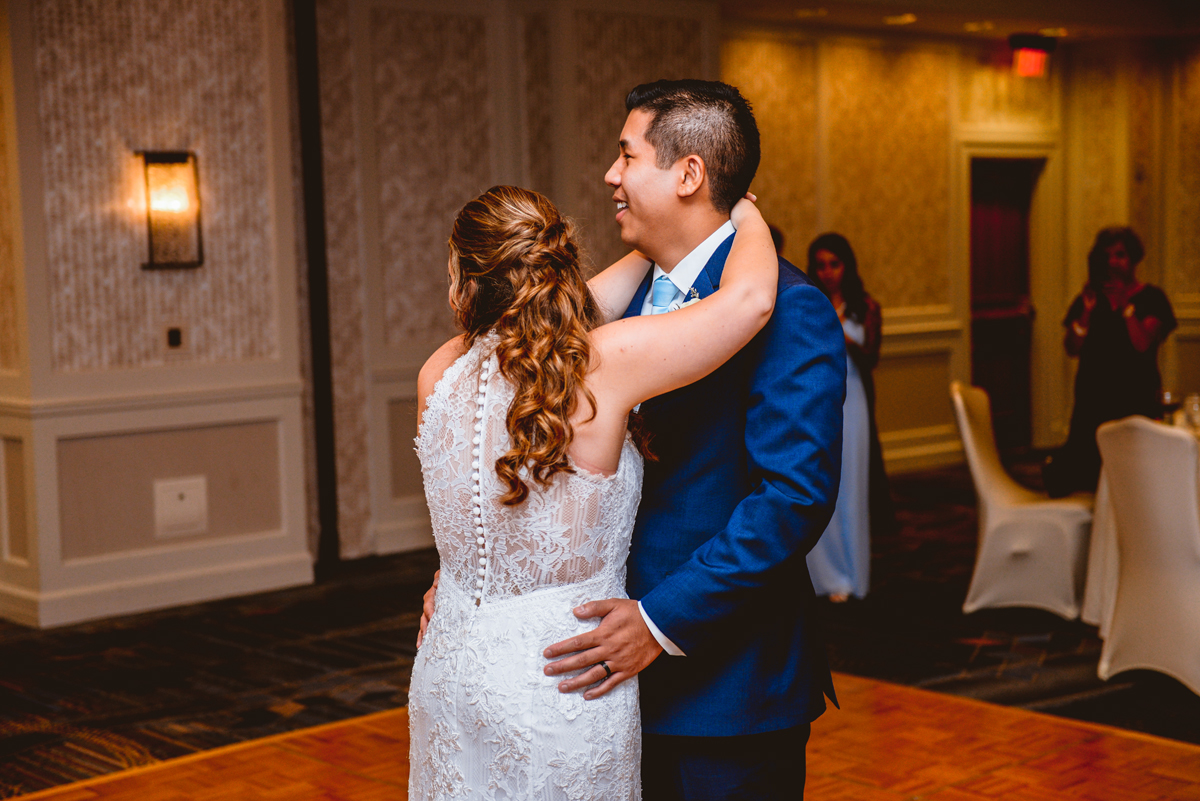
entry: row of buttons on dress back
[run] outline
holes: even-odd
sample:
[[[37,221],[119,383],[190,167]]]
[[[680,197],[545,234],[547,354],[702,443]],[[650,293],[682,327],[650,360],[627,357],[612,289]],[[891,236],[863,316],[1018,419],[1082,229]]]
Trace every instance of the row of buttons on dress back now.
[[[482,515],[483,509],[481,463],[481,455],[483,420],[487,388],[487,382],[490,375],[490,361],[485,361],[481,366],[475,416],[472,457],[472,481],[473,485],[472,512],[479,560],[478,564],[475,597],[477,607],[481,604],[488,564],[485,534]]]

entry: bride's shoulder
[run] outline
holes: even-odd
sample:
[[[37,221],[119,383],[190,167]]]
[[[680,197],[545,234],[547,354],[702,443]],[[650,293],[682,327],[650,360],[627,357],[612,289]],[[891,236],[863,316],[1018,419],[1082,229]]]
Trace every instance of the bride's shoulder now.
[[[460,335],[448,341],[430,356],[418,373],[418,395],[422,405],[434,389],[437,383],[448,368],[459,358],[467,352],[464,342],[464,337]]]

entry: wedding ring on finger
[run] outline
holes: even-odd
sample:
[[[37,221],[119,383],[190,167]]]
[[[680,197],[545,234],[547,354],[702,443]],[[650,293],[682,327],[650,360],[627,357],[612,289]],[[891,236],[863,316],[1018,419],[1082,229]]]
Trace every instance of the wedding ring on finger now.
[[[603,660],[595,664],[604,669],[606,674],[605,679],[606,680],[612,676],[613,674],[606,662]]]

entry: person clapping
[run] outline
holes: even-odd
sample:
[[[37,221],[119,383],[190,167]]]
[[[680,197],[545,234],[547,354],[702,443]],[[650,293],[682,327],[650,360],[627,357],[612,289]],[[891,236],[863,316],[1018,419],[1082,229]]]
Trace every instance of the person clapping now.
[[[1098,481],[1101,460],[1095,437],[1098,426],[1105,422],[1136,414],[1154,418],[1161,416],[1161,378],[1157,363],[1158,348],[1177,323],[1170,301],[1160,288],[1139,281],[1135,272],[1144,255],[1143,243],[1131,227],[1111,227],[1100,230],[1088,257],[1088,280],[1070,306],[1063,323],[1066,329],[1063,343],[1068,354],[1079,359],[1070,429],[1066,443],[1048,459],[1042,475],[1049,495],[1059,497],[1081,490],[1093,491]]]

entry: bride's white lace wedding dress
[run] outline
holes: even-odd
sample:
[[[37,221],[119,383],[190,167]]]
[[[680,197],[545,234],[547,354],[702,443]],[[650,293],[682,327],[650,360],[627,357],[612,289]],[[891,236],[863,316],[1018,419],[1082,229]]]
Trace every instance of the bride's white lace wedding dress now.
[[[494,461],[511,447],[505,420],[514,389],[498,372],[494,336],[484,337],[447,369],[428,400],[417,443],[441,568],[436,608],[414,666],[410,690],[411,749],[410,798],[419,801],[442,799],[613,801],[640,798],[640,726],[636,680],[626,681],[600,699],[584,701],[581,691],[564,695],[556,687],[565,678],[544,676],[544,647],[595,627],[597,621],[578,621],[571,610],[584,601],[625,596],[625,564],[641,488],[642,458],[627,439],[616,474],[606,477],[583,472],[558,475],[546,490],[531,482],[529,499],[514,508],[498,502],[505,491],[494,470]]]

